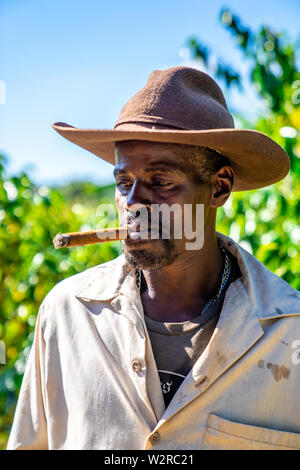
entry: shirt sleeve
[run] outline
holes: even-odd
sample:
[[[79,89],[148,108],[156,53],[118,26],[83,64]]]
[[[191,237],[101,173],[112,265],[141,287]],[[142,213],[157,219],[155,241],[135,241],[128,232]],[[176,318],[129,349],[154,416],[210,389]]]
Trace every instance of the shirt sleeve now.
[[[45,345],[41,328],[42,305],[38,313],[34,336],[33,344],[27,362],[21,387],[14,418],[7,446],[7,450],[48,450],[47,425],[45,409],[45,403],[43,391],[45,363]]]

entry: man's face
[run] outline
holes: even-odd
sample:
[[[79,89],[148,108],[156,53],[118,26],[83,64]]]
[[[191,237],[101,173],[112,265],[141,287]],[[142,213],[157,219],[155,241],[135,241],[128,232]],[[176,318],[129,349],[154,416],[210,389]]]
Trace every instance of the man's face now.
[[[194,208],[200,203],[208,207],[210,195],[210,185],[196,185],[190,170],[185,161],[181,149],[177,146],[141,141],[127,141],[116,143],[116,165],[114,171],[116,182],[115,200],[119,215],[120,226],[127,225],[137,220],[138,212],[136,212],[137,205],[146,206],[149,220],[149,228],[151,228],[151,204],[180,205],[184,215],[184,204],[190,204]],[[126,258],[130,264],[140,269],[159,269],[172,263],[185,251],[186,238],[184,236],[184,231],[181,239],[174,238],[174,217],[171,211],[170,230],[170,239],[162,238],[162,220],[159,221],[160,239],[150,239],[151,233],[148,239],[130,239],[122,241],[122,247]]]

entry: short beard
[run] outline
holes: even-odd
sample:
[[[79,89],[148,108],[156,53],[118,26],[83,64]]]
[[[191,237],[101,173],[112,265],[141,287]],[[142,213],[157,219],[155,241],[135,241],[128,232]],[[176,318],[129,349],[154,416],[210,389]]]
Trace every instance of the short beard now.
[[[177,251],[173,240],[169,239],[160,239],[162,250],[155,250],[151,251],[139,249],[137,250],[127,250],[126,244],[122,241],[122,246],[125,257],[128,263],[136,269],[158,270],[173,263],[177,258],[179,254]]]

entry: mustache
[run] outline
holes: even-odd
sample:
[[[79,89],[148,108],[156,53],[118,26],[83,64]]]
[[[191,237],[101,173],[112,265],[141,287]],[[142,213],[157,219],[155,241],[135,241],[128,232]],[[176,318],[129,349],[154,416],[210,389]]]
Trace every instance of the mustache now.
[[[137,219],[132,218],[128,218],[130,219],[127,219],[127,225],[129,234],[133,232],[140,233],[140,232],[144,233],[148,231],[150,235],[157,235],[158,233],[159,238],[170,238],[171,232],[171,227],[168,231],[163,225],[163,223],[159,222],[159,224],[152,225],[151,223],[151,219],[148,219],[148,221],[141,221]]]
[[[140,214],[137,214],[133,215],[133,213],[127,212],[128,213],[123,216],[122,224],[125,223],[125,225],[135,227],[138,225],[146,225],[147,227],[151,226],[151,214],[149,213],[146,215],[140,216]]]
[[[174,221],[170,220],[164,220],[163,214],[161,213],[153,215],[152,211],[144,211],[140,212],[138,208],[137,210],[132,211],[128,210],[124,212],[120,218],[120,224],[128,227],[128,232],[144,233],[148,231],[148,232],[153,234],[159,235],[159,238],[170,238],[174,230]]]

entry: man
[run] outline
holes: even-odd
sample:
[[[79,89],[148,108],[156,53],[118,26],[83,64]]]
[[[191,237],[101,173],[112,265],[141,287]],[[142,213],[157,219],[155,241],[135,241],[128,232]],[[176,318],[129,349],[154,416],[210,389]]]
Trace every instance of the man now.
[[[8,446],[15,449],[300,449],[300,368],[298,357],[300,334],[300,302],[299,293],[273,273],[230,238],[215,231],[216,209],[223,205],[232,191],[259,188],[281,180],[289,170],[289,159],[283,149],[265,135],[254,131],[236,130],[221,90],[212,78],[198,70],[186,67],[176,67],[162,71],[156,70],[150,76],[146,85],[125,105],[113,130],[82,130],[58,122],[53,127],[63,136],[115,165],[116,202],[121,222],[133,227],[138,217],[137,207],[146,208],[150,224],[154,224],[151,216],[155,205],[177,206],[183,213],[186,206],[192,207],[193,224],[198,206],[203,208],[202,224],[196,229],[204,235],[202,247],[188,250],[186,233],[176,239],[174,214],[170,219],[172,227],[169,238],[164,238],[164,219],[149,227],[158,230],[159,238],[135,238],[122,241],[123,254],[115,259],[63,280],[48,293],[39,310],[34,342],[25,373]]]

